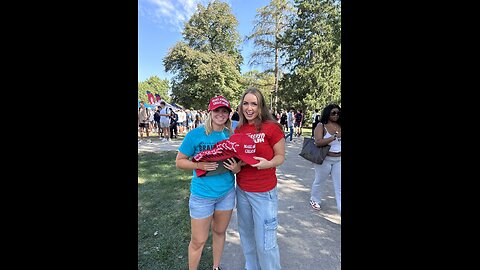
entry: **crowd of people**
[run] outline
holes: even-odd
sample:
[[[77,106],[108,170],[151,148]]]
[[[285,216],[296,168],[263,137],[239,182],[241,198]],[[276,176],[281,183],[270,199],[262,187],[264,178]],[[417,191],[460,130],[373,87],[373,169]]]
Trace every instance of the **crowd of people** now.
[[[202,110],[194,110],[177,108],[175,109],[166,105],[166,101],[160,101],[160,105],[154,110],[149,109],[145,107],[144,101],[140,101],[140,106],[138,110],[138,129],[139,137],[138,142],[141,143],[145,141],[151,143],[151,139],[150,134],[156,133],[161,142],[166,142],[178,137],[178,134],[185,134],[204,123],[206,119],[206,112]]]
[[[156,132],[163,141],[168,141],[181,133],[186,134],[178,150],[176,161],[177,168],[192,171],[192,177],[190,186],[189,209],[191,224],[191,237],[188,249],[188,269],[197,269],[210,231],[212,235],[213,269],[219,270],[226,237],[225,233],[231,218],[232,212],[236,206],[241,246],[245,260],[245,269],[281,269],[279,247],[277,242],[278,214],[278,195],[276,169],[285,161],[285,144],[295,137],[302,137],[302,129],[305,125],[305,115],[301,109],[282,110],[281,114],[269,110],[263,95],[257,88],[249,88],[243,94],[239,105],[233,111],[229,101],[222,96],[216,96],[211,98],[206,112],[199,110],[172,110],[163,102],[152,115],[141,101],[139,111],[139,132],[141,141],[145,130],[147,139],[152,132]],[[316,210],[320,210],[324,194],[326,181],[330,174],[333,181],[338,212],[341,214],[341,110],[338,104],[330,104],[324,108],[320,115],[317,108],[311,118],[312,136],[318,146],[330,144],[330,150],[322,164],[313,164],[315,175],[311,191],[310,206]]]

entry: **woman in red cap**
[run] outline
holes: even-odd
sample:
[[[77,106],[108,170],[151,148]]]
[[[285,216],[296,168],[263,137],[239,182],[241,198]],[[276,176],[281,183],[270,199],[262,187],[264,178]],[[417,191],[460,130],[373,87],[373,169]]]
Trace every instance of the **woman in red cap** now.
[[[199,264],[203,248],[207,240],[210,227],[212,228],[213,269],[219,269],[220,261],[224,246],[226,235],[225,235],[235,203],[234,173],[240,171],[240,165],[232,158],[222,163],[218,162],[195,162],[190,159],[198,153],[207,150],[211,150],[216,143],[229,138],[232,133],[231,122],[229,117],[231,110],[230,104],[222,95],[211,98],[208,108],[207,117],[204,124],[188,132],[178,150],[176,161],[176,166],[182,169],[194,171],[190,187],[189,209],[191,220],[191,239],[188,249],[188,255],[189,269],[197,269]],[[204,176],[197,176],[195,169],[200,169],[208,173]]]
[[[277,217],[278,201],[276,167],[284,163],[285,153],[285,141],[282,127],[273,117],[268,108],[261,92],[254,88],[250,88],[243,94],[240,105],[240,120],[234,133],[244,133],[251,137],[256,145],[255,159],[260,161],[256,164],[249,165],[241,161],[242,168],[236,175],[237,186],[236,191],[238,224],[242,249],[246,261],[244,269],[267,269],[271,270],[280,269],[280,259],[279,248],[277,244],[277,233],[278,221]]]

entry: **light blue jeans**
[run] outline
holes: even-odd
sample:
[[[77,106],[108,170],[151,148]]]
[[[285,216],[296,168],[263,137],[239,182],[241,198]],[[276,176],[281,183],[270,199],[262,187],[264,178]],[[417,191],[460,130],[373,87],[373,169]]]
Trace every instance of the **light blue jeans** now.
[[[326,181],[329,174],[331,174],[333,182],[334,189],[337,207],[339,213],[341,216],[341,157],[335,157],[327,156],[324,161],[321,165],[314,163],[315,175],[315,179],[312,185],[311,194],[311,200],[315,201],[321,204],[321,200],[324,196],[325,192]]]
[[[245,192],[238,185],[236,189],[237,201],[237,214],[239,231],[242,249],[246,261],[245,266],[245,270],[274,270],[281,269],[279,248],[277,244],[277,234],[278,220],[277,216],[278,204],[278,192],[276,187],[267,192]]]
[[[289,126],[290,133],[289,134],[285,136],[285,140],[289,137],[290,137],[290,141],[292,141],[293,138],[294,128],[293,126]]]

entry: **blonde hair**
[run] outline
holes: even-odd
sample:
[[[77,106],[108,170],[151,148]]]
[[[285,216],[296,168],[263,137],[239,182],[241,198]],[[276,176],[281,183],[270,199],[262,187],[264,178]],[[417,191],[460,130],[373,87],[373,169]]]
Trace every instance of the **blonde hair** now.
[[[212,111],[207,112],[207,116],[204,124],[206,133],[208,136],[213,130],[213,126]],[[224,125],[227,130],[228,130],[230,135],[233,134],[232,123],[232,122],[229,116],[228,118]]]

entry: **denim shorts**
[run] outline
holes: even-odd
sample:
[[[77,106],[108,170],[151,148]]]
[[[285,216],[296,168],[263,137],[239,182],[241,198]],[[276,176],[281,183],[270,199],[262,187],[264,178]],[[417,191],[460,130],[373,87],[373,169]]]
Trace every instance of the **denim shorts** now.
[[[193,219],[199,219],[206,218],[212,215],[215,210],[232,210],[235,206],[235,188],[233,188],[223,196],[218,198],[205,198],[201,197],[191,194],[190,196],[189,203],[190,217]]]

